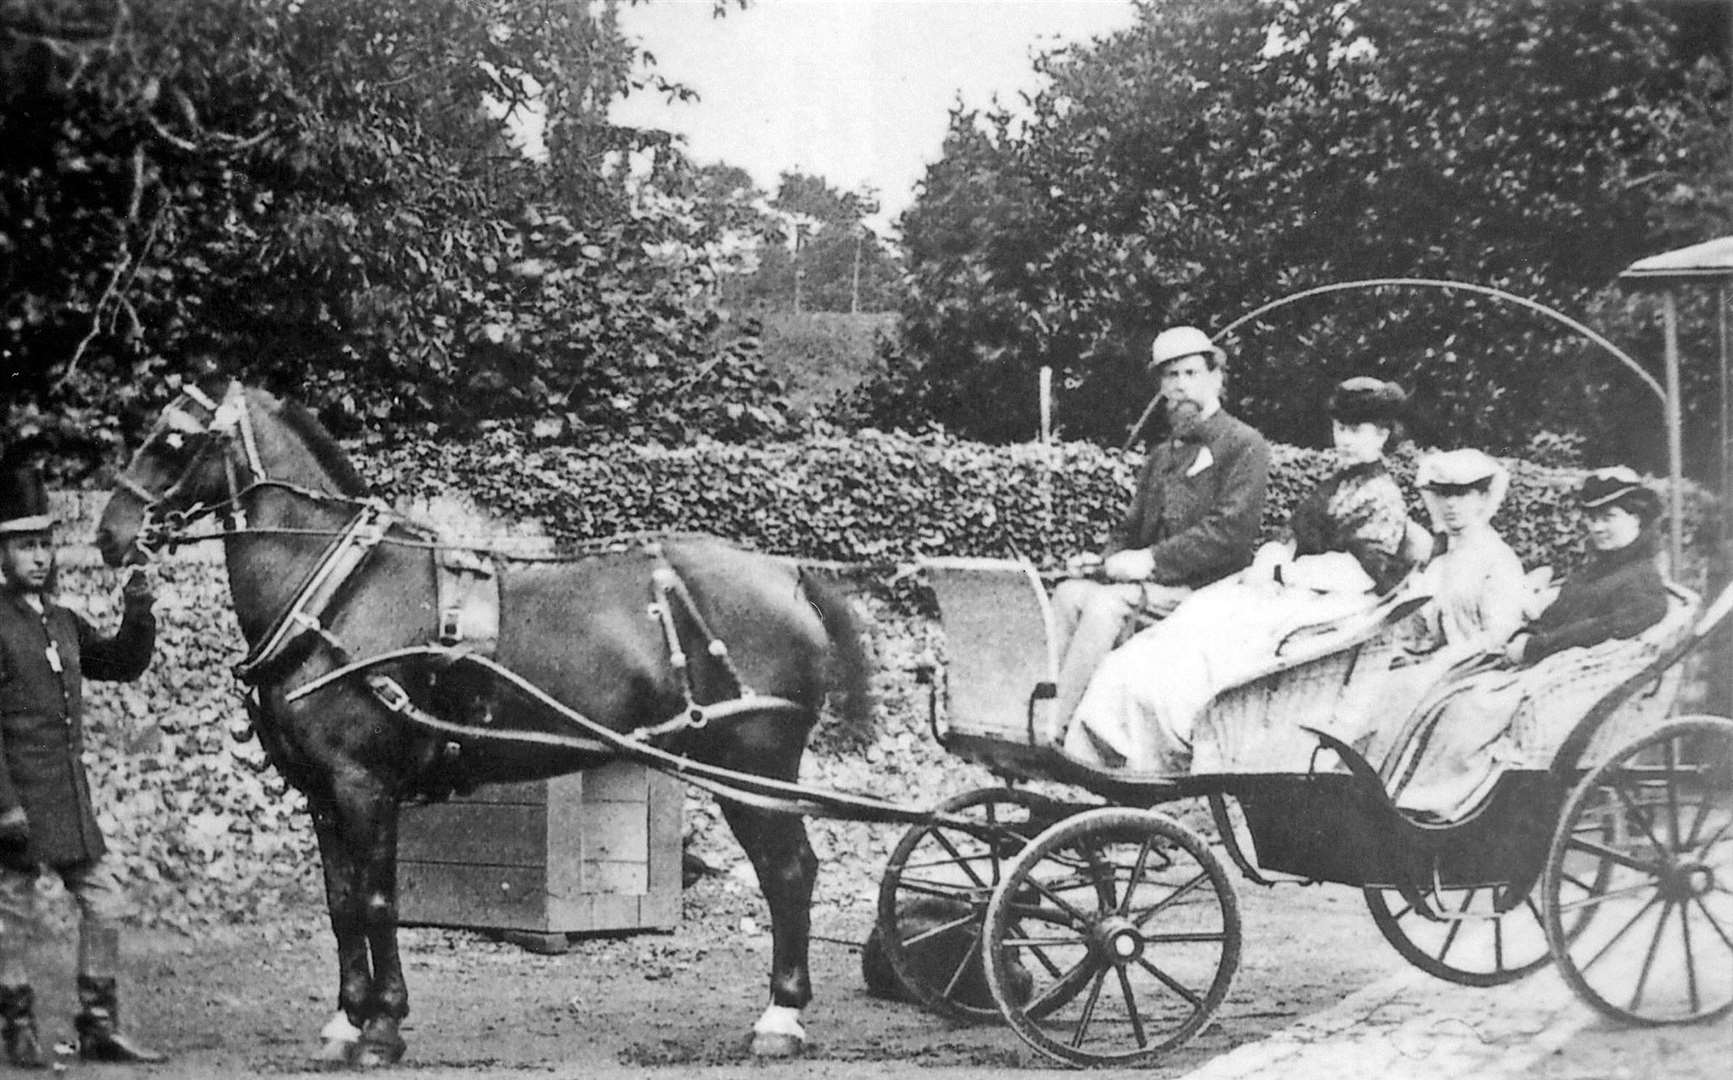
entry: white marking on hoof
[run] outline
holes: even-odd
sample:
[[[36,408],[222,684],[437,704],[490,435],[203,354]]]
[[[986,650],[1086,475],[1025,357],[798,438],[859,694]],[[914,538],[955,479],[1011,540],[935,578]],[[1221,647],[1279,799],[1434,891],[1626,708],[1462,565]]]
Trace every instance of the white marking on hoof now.
[[[751,1045],[751,1052],[754,1057],[767,1058],[785,1058],[799,1056],[806,1048],[807,1036],[800,1022],[800,1009],[771,1005],[753,1026],[754,1035]]]
[[[345,1014],[339,1009],[320,1031],[321,1047],[312,1060],[317,1064],[327,1066],[346,1066],[352,1063],[356,1048],[362,1032],[348,1020]]]
[[[362,1030],[350,1022],[345,1013],[339,1009],[320,1031],[320,1038],[327,1041],[339,1041],[354,1042],[359,1040],[362,1034]]]

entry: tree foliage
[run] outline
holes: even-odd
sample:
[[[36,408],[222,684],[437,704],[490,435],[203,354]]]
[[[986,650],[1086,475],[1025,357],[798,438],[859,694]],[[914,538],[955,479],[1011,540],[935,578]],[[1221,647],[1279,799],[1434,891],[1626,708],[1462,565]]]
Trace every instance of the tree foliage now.
[[[1179,321],[1215,328],[1262,303],[1314,284],[1369,277],[1418,276],[1476,281],[1617,325],[1630,304],[1605,292],[1616,271],[1643,254],[1724,232],[1728,223],[1725,73],[1675,6],[1630,2],[1555,4],[1537,0],[1174,0],[1142,4],[1134,28],[1038,59],[1046,84],[1021,113],[955,111],[945,149],[902,222],[912,287],[905,311],[906,355],[881,409],[917,407],[969,434],[1026,439],[1036,428],[1035,368],[1051,364],[1061,376],[1061,421],[1066,433],[1117,442],[1142,405],[1140,361],[1150,334]],[[1394,291],[1332,297],[1287,309],[1236,334],[1231,397],[1274,437],[1315,443],[1319,404],[1332,381],[1359,372],[1397,378],[1415,391],[1434,435],[1509,449],[1551,432],[1581,432],[1593,453],[1636,453],[1628,411],[1642,389],[1584,343],[1515,308],[1439,294]]]
[[[106,447],[187,375],[211,367],[297,391],[340,429],[464,426],[491,419],[537,421],[544,434],[591,425],[638,437],[754,434],[780,425],[775,386],[763,377],[750,338],[721,334],[710,253],[718,225],[655,184],[680,161],[664,137],[609,126],[605,105],[624,91],[681,92],[644,68],[644,54],[618,32],[614,0],[522,4],[501,0],[189,0],[8,0],[0,9],[0,140],[9,150],[0,174],[0,355],[10,376],[4,421],[10,435],[47,431]],[[514,145],[521,117],[534,108],[545,114],[546,161],[531,160]]]
[[[737,202],[750,199],[755,211],[749,257],[739,272],[723,283],[723,294],[732,305],[757,312],[875,312],[893,310],[900,300],[901,261],[893,248],[866,221],[879,210],[878,197],[872,190],[842,191],[820,177],[793,170],[782,172],[775,193],[766,193],[754,187],[734,188],[729,195]]]

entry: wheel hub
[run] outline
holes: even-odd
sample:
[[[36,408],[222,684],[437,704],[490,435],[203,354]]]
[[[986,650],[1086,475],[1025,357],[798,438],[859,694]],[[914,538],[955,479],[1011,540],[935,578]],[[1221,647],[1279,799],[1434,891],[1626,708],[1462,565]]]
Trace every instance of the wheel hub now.
[[[1676,903],[1684,902],[1707,894],[1716,887],[1715,870],[1704,862],[1677,863],[1663,871],[1660,882],[1660,891],[1665,898]]]
[[[1097,954],[1106,961],[1120,965],[1131,963],[1140,957],[1146,945],[1146,939],[1136,924],[1124,916],[1114,915],[1099,920],[1092,929],[1091,943]]]

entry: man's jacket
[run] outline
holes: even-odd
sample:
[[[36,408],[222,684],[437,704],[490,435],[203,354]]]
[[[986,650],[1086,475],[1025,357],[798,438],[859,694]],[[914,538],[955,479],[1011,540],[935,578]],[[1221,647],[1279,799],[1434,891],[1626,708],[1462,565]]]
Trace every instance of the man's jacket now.
[[[1152,445],[1138,479],[1133,505],[1109,545],[1109,552],[1148,547],[1154,556],[1153,582],[1169,585],[1202,586],[1246,567],[1255,551],[1266,493],[1270,454],[1265,438],[1248,425],[1220,410],[1194,425],[1186,437],[1165,439]]]
[[[15,591],[0,586],[0,813],[22,805],[29,819],[30,841],[24,857],[33,862],[66,865],[96,858],[106,851],[92,807],[88,781],[83,767],[82,682],[85,678],[122,681],[136,678],[147,668],[154,647],[156,623],[148,601],[128,601],[120,628],[112,638],[100,635],[83,618],[45,599],[45,613],[38,613]]]

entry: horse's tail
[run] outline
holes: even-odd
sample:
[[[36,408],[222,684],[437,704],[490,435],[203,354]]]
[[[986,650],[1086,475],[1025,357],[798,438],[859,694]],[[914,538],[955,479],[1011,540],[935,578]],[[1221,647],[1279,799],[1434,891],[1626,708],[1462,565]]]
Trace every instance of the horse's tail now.
[[[843,590],[817,576],[809,567],[799,567],[800,588],[820,616],[830,644],[829,689],[841,724],[820,734],[819,743],[829,749],[847,751],[864,749],[873,739],[875,704],[871,683],[872,663],[864,643],[863,628]]]

